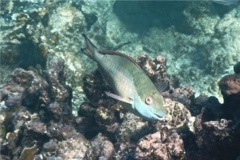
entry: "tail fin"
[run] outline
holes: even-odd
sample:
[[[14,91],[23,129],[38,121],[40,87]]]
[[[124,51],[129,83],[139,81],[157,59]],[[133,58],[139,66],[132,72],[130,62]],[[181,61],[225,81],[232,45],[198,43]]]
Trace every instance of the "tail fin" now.
[[[97,48],[89,39],[85,34],[82,34],[83,38],[84,36],[85,42],[85,48],[81,48],[81,52],[82,52],[86,55],[92,59],[93,59],[94,52],[95,53],[98,49]]]

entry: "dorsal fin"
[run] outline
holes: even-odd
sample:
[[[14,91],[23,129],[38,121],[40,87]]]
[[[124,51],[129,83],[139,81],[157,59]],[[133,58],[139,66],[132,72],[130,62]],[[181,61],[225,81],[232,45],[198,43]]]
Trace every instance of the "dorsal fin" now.
[[[126,58],[136,65],[137,66],[141,68],[137,62],[135,61],[136,60],[131,57],[125,54],[119,52],[108,50],[105,50],[101,51],[97,51],[102,54],[116,55],[121,56]]]
[[[93,59],[94,54],[98,49],[97,48],[90,40],[85,34],[82,34],[83,38],[84,36],[85,42],[85,48],[81,48],[81,52],[88,56],[89,58]]]
[[[97,49],[97,48],[85,34],[82,34],[83,38],[84,37],[86,44],[86,48],[90,50],[90,48],[92,48]]]

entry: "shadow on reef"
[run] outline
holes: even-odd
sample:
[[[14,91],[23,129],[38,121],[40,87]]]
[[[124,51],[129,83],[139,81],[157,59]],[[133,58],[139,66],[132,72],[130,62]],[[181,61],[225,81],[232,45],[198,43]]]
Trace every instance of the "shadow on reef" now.
[[[18,57],[18,67],[25,69],[28,69],[29,66],[36,66],[34,65],[38,64],[42,66],[46,66],[46,59],[42,54],[41,56],[41,52],[38,46],[36,46],[36,44],[30,40],[25,40],[17,47],[19,47],[19,51],[20,53]]]
[[[188,7],[195,3],[190,1],[127,1],[117,0],[113,6],[113,11],[117,16],[125,25],[131,32],[135,32],[142,33],[151,28],[152,27],[161,27],[164,29],[169,27],[174,26],[178,32],[183,33],[189,35],[194,33],[194,29],[191,28],[188,23],[189,23],[185,14],[184,13]],[[212,14],[216,14],[222,17],[228,12],[233,9],[237,5],[228,6],[212,2],[208,2],[200,1],[194,4],[200,8],[201,5],[208,5],[208,9],[210,7]],[[195,8],[191,11],[193,17],[200,17],[204,13],[196,11],[199,9]]]
[[[227,13],[233,9],[233,8],[237,6],[237,4],[235,4],[228,6],[216,3],[213,3],[213,8],[216,12],[221,18]]]
[[[183,11],[186,7],[189,2],[177,1],[123,1],[119,0],[121,1],[116,1],[114,5],[113,6],[113,11],[118,17],[124,23],[128,29],[134,32],[143,32],[154,26],[158,27],[167,28],[171,26],[175,26],[178,31],[187,34],[191,34],[191,31],[185,26],[186,24],[186,20],[183,14]]]

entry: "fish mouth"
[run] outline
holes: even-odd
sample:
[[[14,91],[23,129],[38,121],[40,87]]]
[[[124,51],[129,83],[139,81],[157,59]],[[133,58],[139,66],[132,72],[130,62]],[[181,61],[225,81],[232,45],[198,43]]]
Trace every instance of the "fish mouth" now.
[[[165,120],[165,118],[156,114],[154,114],[157,118],[158,120],[163,121]]]

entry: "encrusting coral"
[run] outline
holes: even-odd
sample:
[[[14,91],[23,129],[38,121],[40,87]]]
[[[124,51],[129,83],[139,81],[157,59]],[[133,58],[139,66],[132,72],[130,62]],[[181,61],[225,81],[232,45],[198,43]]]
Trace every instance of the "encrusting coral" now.
[[[163,129],[159,131],[152,134],[150,134],[142,138],[138,143],[136,149],[135,158],[138,159],[146,159],[144,158],[164,160],[175,159],[182,160],[186,158],[185,153],[183,141],[178,133],[174,131],[169,132],[166,128],[163,128]]]
[[[37,151],[37,146],[35,145],[29,148],[24,148],[24,150],[22,152],[21,157],[20,155],[19,160],[33,160],[34,158],[34,156]]]
[[[11,158],[19,156],[15,150],[21,150],[28,146],[32,146],[34,144],[41,150],[44,144],[53,139],[57,139],[62,141],[61,143],[57,143],[59,146],[54,148],[58,150],[61,157],[67,157],[76,156],[80,158],[83,157],[88,144],[88,141],[79,133],[77,133],[73,126],[73,119],[71,115],[71,89],[65,84],[64,63],[62,59],[54,59],[49,61],[48,70],[41,75],[41,76],[31,71],[27,71],[19,68],[14,70],[9,79],[0,89],[0,98],[1,102],[4,102],[6,109],[4,110],[5,116],[3,122],[5,124],[7,135],[9,135],[7,139],[3,138],[1,142],[1,154],[7,155]],[[82,152],[76,152],[73,154],[67,151],[69,147],[65,147],[64,142],[66,140],[68,141],[74,136],[78,137],[80,143],[76,143],[75,146],[81,145]],[[41,154],[45,155],[45,150]],[[56,153],[52,157],[57,156]],[[41,155],[34,155],[37,157]],[[21,143],[17,142],[21,140]]]

